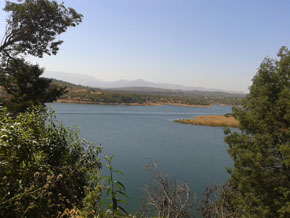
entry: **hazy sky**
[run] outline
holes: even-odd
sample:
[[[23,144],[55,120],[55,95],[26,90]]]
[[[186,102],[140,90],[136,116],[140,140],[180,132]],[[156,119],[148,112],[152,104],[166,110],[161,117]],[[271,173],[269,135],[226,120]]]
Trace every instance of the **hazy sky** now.
[[[153,82],[162,82],[193,86],[202,86],[208,88],[217,88],[240,91],[247,91],[251,84],[251,80],[265,56],[276,57],[276,53],[282,45],[290,46],[290,0],[64,0],[65,4],[74,8],[84,15],[83,22],[75,28],[70,29],[60,37],[64,42],[57,56],[46,56],[42,59],[31,59],[50,71],[92,75],[99,79],[112,81],[121,79],[132,80],[141,78]],[[0,34],[2,35],[5,22],[5,14],[1,11],[0,18]],[[0,0],[0,7],[4,7],[4,0]]]

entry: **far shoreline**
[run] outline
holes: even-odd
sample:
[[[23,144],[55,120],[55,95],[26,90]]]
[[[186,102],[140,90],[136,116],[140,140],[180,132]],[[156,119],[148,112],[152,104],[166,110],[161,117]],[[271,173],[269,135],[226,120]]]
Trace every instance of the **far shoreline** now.
[[[190,105],[186,104],[170,103],[152,103],[154,102],[140,103],[98,103],[90,101],[80,100],[73,100],[61,99],[56,100],[58,101],[54,101],[54,103],[64,103],[81,104],[88,104],[103,105],[120,106],[159,106],[166,105],[177,106],[190,107],[207,108],[212,108],[213,106],[212,104],[208,105]]]

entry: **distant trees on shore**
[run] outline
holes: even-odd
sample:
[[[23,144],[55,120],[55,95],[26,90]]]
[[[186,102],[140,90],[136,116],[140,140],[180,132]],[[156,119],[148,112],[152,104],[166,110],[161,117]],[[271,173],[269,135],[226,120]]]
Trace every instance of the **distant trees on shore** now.
[[[243,96],[237,96],[233,94],[220,93],[216,93],[212,92],[210,93],[188,92],[168,90],[152,91],[153,92],[147,91],[146,92],[140,91],[132,91],[110,90],[104,90],[76,85],[65,82],[54,80],[53,83],[59,86],[64,86],[68,87],[67,92],[58,99],[69,102],[74,102],[100,104],[142,104],[146,105],[155,104],[170,104],[193,105],[198,105],[207,106],[213,104],[240,105],[242,100]]]

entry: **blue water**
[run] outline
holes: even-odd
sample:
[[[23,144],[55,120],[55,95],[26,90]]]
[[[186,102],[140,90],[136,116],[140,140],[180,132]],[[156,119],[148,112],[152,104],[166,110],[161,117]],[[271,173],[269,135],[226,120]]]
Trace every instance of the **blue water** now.
[[[223,114],[231,112],[231,107],[227,106],[215,106],[211,108],[201,108],[174,106],[165,105],[163,106],[120,106],[77,104],[68,104],[55,103],[49,104],[55,112],[57,119],[60,120],[67,126],[77,125],[79,127],[81,136],[94,143],[103,146],[103,154],[111,155],[114,154],[113,164],[116,169],[123,171],[124,175],[119,179],[125,184],[127,188],[126,192],[130,197],[127,208],[130,212],[134,212],[139,206],[141,195],[141,189],[147,181],[147,173],[143,168],[148,162],[148,158],[155,161],[159,169],[169,175],[189,184],[192,191],[200,197],[205,188],[211,184],[224,182],[228,177],[224,167],[232,167],[232,162],[226,150],[227,146],[224,142],[223,128],[180,124],[172,121],[176,119],[191,118],[195,116],[217,114]]]

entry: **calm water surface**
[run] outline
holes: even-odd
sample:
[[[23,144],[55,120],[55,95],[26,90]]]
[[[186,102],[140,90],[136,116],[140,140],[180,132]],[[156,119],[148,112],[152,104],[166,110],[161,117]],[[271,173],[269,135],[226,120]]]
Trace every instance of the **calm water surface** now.
[[[102,144],[103,148],[103,154],[110,155],[115,154],[113,164],[115,168],[124,172],[124,176],[119,179],[126,185],[126,193],[130,196],[128,209],[131,213],[138,208],[141,193],[141,189],[147,181],[147,172],[143,169],[149,159],[156,161],[158,168],[162,171],[169,175],[177,178],[178,180],[187,182],[190,186],[192,191],[196,193],[200,196],[205,188],[213,183],[223,183],[228,177],[224,167],[228,166],[232,166],[232,162],[226,150],[227,146],[224,142],[223,128],[215,127],[207,127],[174,123],[172,120],[210,114],[223,114],[231,112],[231,107],[227,106],[215,106],[211,108],[201,108],[174,106],[109,106],[103,105],[69,104],[54,103],[50,105],[55,112],[57,119],[61,120],[66,126],[77,125],[80,130],[81,136],[96,144]]]

